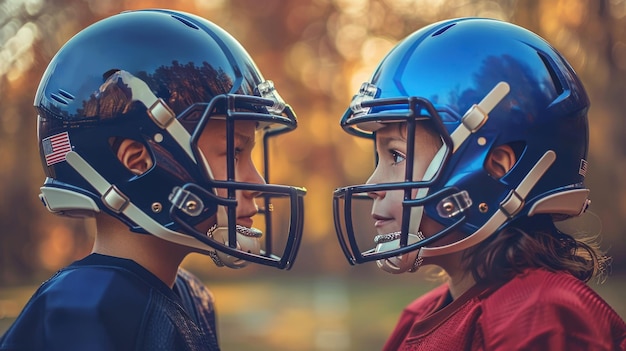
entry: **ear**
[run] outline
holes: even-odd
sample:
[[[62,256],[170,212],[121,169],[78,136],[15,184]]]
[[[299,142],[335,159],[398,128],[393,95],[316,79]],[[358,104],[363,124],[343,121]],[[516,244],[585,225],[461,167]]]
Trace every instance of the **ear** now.
[[[117,152],[117,157],[123,165],[133,173],[137,175],[141,175],[153,166],[153,161],[146,147],[140,142],[129,139],[124,139],[119,145]]]
[[[510,146],[505,144],[506,145],[500,145],[494,148],[489,154],[485,163],[485,168],[490,175],[495,178],[499,179],[503,176],[512,168],[516,161],[516,156],[513,150]]]

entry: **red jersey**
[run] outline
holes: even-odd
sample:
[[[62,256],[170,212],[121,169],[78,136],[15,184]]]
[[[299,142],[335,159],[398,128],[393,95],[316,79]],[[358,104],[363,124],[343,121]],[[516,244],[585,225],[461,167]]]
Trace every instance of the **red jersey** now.
[[[626,323],[611,307],[586,284],[569,274],[536,269],[527,271],[498,287],[475,286],[448,305],[449,295],[446,283],[417,299],[405,308],[394,330],[384,346],[385,351],[449,350],[454,351],[500,350],[504,351],[521,350],[566,350],[571,351],[626,350]]]

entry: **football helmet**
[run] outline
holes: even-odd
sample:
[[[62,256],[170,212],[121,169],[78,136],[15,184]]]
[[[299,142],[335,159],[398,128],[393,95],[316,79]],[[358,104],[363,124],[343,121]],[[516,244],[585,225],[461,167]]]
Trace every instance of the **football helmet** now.
[[[209,21],[191,14],[171,10],[151,9],[124,12],[102,20],[84,29],[68,41],[53,58],[42,77],[34,102],[38,115],[38,135],[41,158],[46,178],[39,197],[50,211],[61,215],[80,216],[103,211],[125,223],[133,232],[150,234],[191,248],[212,257],[217,265],[238,268],[252,262],[284,269],[291,268],[298,250],[302,233],[304,188],[268,183],[268,139],[297,128],[296,115],[280,96],[271,81],[266,81],[246,51],[230,34]],[[255,121],[257,138],[262,138],[265,179],[264,184],[235,181],[235,125],[236,121]],[[227,155],[225,163],[227,179],[214,180],[212,170],[198,146],[200,135],[213,119],[223,121]],[[134,174],[118,160],[111,146],[121,138],[139,141],[146,147],[154,164],[143,174]],[[258,194],[265,230],[237,225],[236,211],[238,190]],[[290,213],[272,215],[273,202],[281,197]],[[196,229],[196,225],[210,220],[216,223],[207,233]],[[285,232],[277,249],[273,228],[282,227]]]
[[[404,182],[356,185],[335,189],[333,202],[335,226],[342,249],[351,265],[376,260],[380,268],[393,273],[414,271],[424,257],[447,254],[472,247],[518,219],[547,213],[557,220],[581,214],[589,206],[588,190],[583,183],[587,169],[588,129],[587,116],[589,101],[583,85],[570,65],[550,44],[529,30],[499,20],[479,18],[460,18],[435,23],[413,33],[397,44],[380,63],[369,81],[362,85],[341,120],[341,127],[351,135],[375,139],[376,132],[387,123],[404,122],[407,127],[407,156]],[[402,227],[400,233],[368,233],[355,213],[359,200],[369,193],[392,190],[404,191]],[[421,180],[413,177],[414,136],[417,123],[428,119],[441,137],[442,145]],[[499,179],[490,176],[483,165],[492,147],[504,144],[515,145],[517,160],[511,170]],[[442,225],[444,229],[425,238],[419,230],[424,215]],[[432,244],[454,231],[462,234],[462,238],[445,245]]]

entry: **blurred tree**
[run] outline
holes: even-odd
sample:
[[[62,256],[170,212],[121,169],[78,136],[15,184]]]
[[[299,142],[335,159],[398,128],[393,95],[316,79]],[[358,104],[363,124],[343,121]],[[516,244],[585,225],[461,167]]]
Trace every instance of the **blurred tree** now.
[[[124,10],[151,7],[164,7],[187,11],[203,16],[228,30],[246,47],[267,79],[274,80],[279,91],[298,114],[300,126],[296,131],[280,137],[271,147],[282,152],[272,156],[273,165],[288,165],[272,168],[272,181],[303,185],[309,189],[306,201],[305,238],[294,271],[305,273],[372,274],[375,265],[350,269],[337,246],[332,220],[332,190],[338,186],[364,182],[373,166],[372,145],[348,136],[338,126],[338,121],[361,82],[367,80],[377,63],[398,40],[426,24],[449,17],[476,16],[500,18],[529,28],[547,39],[564,54],[583,78],[592,99],[590,169],[588,183],[592,190],[592,210],[602,219],[604,241],[615,259],[615,270],[626,269],[626,241],[620,240],[626,223],[626,187],[621,177],[626,173],[622,111],[626,109],[622,87],[626,86],[626,0],[530,0],[526,1],[450,0],[350,0],[252,1],[248,0],[218,1],[171,1],[153,0],[106,2],[94,0],[3,0],[0,5],[0,158],[3,162],[0,173],[0,285],[16,284],[40,278],[90,250],[92,228],[80,221],[51,216],[37,200],[37,190],[43,179],[35,137],[36,121],[32,101],[39,80],[52,55],[74,34],[95,21]],[[253,274],[258,268],[253,268],[235,274]],[[216,270],[212,275],[223,275],[224,270]]]

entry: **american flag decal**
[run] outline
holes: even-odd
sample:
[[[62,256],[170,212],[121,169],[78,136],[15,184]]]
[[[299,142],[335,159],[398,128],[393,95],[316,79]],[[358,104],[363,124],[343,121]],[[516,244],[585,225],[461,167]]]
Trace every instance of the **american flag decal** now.
[[[584,177],[586,176],[587,171],[588,163],[585,159],[581,159],[579,170],[579,174]]]
[[[64,132],[59,134],[54,135],[42,140],[42,146],[44,153],[47,166],[49,166],[66,160],[66,154],[73,149],[72,148],[69,138],[68,132]]]

